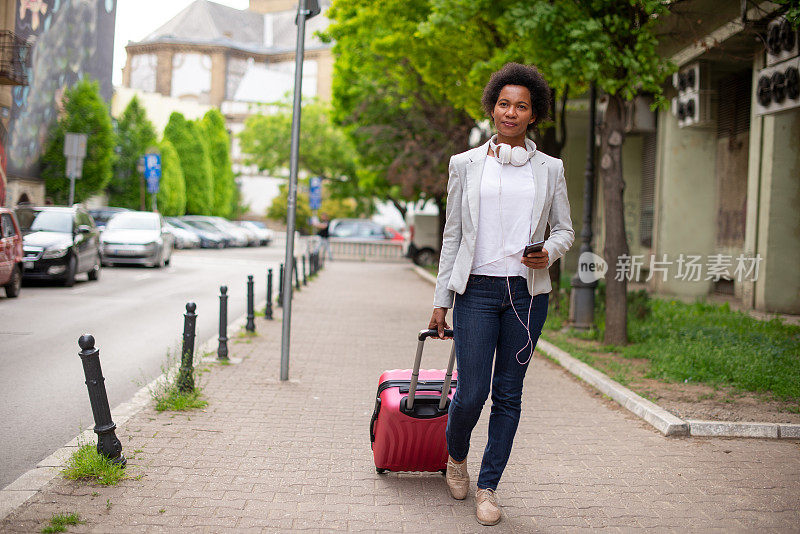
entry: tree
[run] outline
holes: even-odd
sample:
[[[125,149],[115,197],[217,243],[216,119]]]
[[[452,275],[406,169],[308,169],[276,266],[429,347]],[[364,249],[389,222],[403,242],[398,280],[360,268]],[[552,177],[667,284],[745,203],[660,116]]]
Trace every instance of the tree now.
[[[365,179],[369,179],[384,192],[400,192],[404,200],[434,199],[440,209],[440,228],[444,227],[447,167],[450,156],[469,148],[468,138],[475,121],[467,113],[454,107],[436,91],[427,85],[409,57],[420,57],[432,51],[428,42],[417,34],[418,26],[429,18],[430,0],[389,0],[382,2],[363,0],[339,0],[329,9],[327,16],[332,22],[323,38],[335,41],[333,52],[335,57],[333,87],[334,120],[346,126],[359,154],[358,163]]]
[[[323,192],[323,200],[319,212],[326,214],[330,219],[358,217],[358,204],[354,198],[332,198]],[[312,211],[310,207],[309,197],[307,193],[298,191],[296,209],[296,222],[298,231],[305,233],[311,233],[313,229],[311,222]],[[287,218],[287,212],[288,184],[281,184],[279,188],[279,194],[273,200],[266,213],[267,218],[280,222],[285,222]]]
[[[599,173],[603,186],[605,225],[604,257],[612,273],[617,265],[617,259],[626,257],[629,251],[625,232],[621,149],[624,138],[624,102],[643,92],[654,95],[657,103],[663,102],[662,83],[673,67],[657,53],[656,23],[668,12],[669,0],[632,0],[625,2],[613,0],[594,0],[590,2],[575,2],[571,0],[553,0],[546,2],[519,2],[510,10],[521,45],[540,63],[547,65],[550,74],[559,80],[585,84],[593,82],[607,94],[607,104],[600,130],[600,158]],[[627,344],[627,281],[610,275],[606,281],[606,319],[605,342],[609,344]]]
[[[357,155],[352,143],[342,128],[331,122],[329,106],[313,100],[303,105],[302,114],[298,168],[307,175],[321,177],[326,191],[333,198],[355,198],[358,213],[368,213],[372,211],[374,190],[359,183],[356,161]],[[239,135],[243,152],[249,155],[246,161],[273,176],[289,178],[291,144],[287,141],[291,138],[292,111],[289,105],[279,105],[278,111],[269,115],[254,115],[248,118],[244,129]]]
[[[214,190],[211,163],[206,145],[201,138],[201,130],[194,121],[187,121],[183,115],[173,111],[164,132],[164,138],[172,144],[179,157],[185,181],[186,195],[186,212],[190,214],[203,215],[209,215],[213,214]]]
[[[219,109],[214,108],[207,112],[200,123],[204,134],[203,138],[206,143],[212,167],[214,190],[213,215],[230,218],[235,208],[235,193],[236,185],[230,157],[230,138],[226,129],[225,120]]]
[[[161,177],[159,191],[157,195],[158,209],[164,216],[180,216],[185,214],[187,201],[185,180],[179,156],[169,140],[165,139],[159,145],[161,156]]]
[[[146,186],[144,178],[137,170],[137,163],[140,157],[155,146],[157,140],[154,126],[147,118],[145,109],[140,104],[138,97],[134,96],[125,109],[117,125],[117,156],[112,177],[106,190],[109,196],[109,205],[142,210],[146,209]]]
[[[104,189],[111,177],[114,158],[114,134],[108,108],[100,94],[98,82],[83,78],[65,93],[62,100],[63,110],[58,121],[51,129],[47,147],[42,157],[42,173],[48,194],[56,203],[65,204],[68,200],[70,182],[66,177],[66,159],[63,154],[65,133],[84,133],[88,135],[86,156],[83,162],[82,177],[75,182],[75,201],[80,202]]]

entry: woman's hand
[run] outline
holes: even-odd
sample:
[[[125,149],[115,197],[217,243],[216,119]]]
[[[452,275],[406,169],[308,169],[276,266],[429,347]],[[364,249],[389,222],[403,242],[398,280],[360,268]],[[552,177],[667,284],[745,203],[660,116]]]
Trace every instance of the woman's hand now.
[[[543,248],[541,251],[529,253],[527,256],[522,258],[521,262],[526,266],[533,269],[544,269],[548,267],[549,257],[547,250]]]
[[[438,330],[440,340],[441,339],[450,339],[444,336],[444,330],[450,328],[447,324],[445,320],[447,311],[447,308],[436,307],[433,311],[431,319],[428,326],[428,329],[433,329]]]

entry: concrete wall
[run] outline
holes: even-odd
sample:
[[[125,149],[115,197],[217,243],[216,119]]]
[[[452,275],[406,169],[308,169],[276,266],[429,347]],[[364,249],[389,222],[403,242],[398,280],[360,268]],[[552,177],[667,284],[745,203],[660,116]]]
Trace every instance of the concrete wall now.
[[[189,100],[182,100],[161,95],[157,93],[148,93],[124,87],[116,87],[111,104],[111,116],[118,119],[132,98],[137,95],[141,105],[145,108],[148,118],[154,125],[159,135],[163,132],[172,112],[176,111],[181,113],[189,120],[201,118],[213,106],[200,104]]]

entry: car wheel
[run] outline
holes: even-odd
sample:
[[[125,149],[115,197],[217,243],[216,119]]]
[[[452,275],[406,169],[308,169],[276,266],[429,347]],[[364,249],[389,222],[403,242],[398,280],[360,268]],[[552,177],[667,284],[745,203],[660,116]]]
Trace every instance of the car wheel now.
[[[70,287],[74,286],[77,267],[77,261],[75,256],[70,256],[67,268],[66,273],[63,279],[63,287]]]
[[[9,298],[15,298],[19,295],[21,287],[22,281],[22,276],[19,265],[15,265],[11,277],[8,283],[4,286],[6,295]]]
[[[101,268],[101,263],[99,255],[94,266],[87,274],[89,281],[95,281],[99,280]]]
[[[164,266],[169,266],[171,262],[171,252],[170,254],[164,261]]]
[[[430,248],[425,248],[420,250],[415,254],[413,259],[414,263],[420,266],[429,266],[434,264],[436,260],[436,256],[434,251]]]

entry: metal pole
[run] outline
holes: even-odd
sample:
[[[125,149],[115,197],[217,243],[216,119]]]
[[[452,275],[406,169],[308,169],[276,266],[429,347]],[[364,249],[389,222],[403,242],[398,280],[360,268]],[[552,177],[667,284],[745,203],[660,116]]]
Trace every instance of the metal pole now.
[[[72,206],[74,204],[75,184],[75,177],[74,173],[70,173],[70,182],[69,199],[68,206]]]
[[[302,255],[302,273],[303,285],[307,287],[307,259],[306,254]]]
[[[295,289],[299,291],[301,289],[299,272],[297,259],[295,256],[293,259],[293,269],[295,281]]]
[[[255,332],[254,311],[254,279],[253,275],[248,275],[247,284],[247,316],[246,331],[251,332]]]
[[[227,290],[227,286],[220,286],[220,309],[219,320],[218,357],[219,360],[228,360],[228,348],[227,343],[228,339],[227,334],[227,303],[228,299]]]
[[[581,257],[586,252],[592,252],[592,228],[595,168],[594,164],[595,142],[595,132],[596,86],[593,82],[590,87],[589,106],[589,127],[587,143],[587,155],[585,173],[583,208],[583,227],[581,233],[582,244],[580,249]],[[594,291],[597,286],[597,281],[586,283],[579,278],[582,265],[579,260],[578,271],[572,279],[572,290],[570,306],[570,321],[573,327],[580,329],[590,329],[594,323]]]
[[[283,291],[284,283],[284,263],[280,263],[279,276],[278,296],[277,303],[278,307],[283,307],[283,299],[284,289]]]
[[[78,353],[82,361],[91,407],[95,423],[94,431],[98,435],[97,452],[110,459],[114,463],[125,467],[126,460],[122,453],[122,444],[114,433],[116,426],[112,419],[110,408],[99,358],[99,350],[95,346],[95,338],[88,334],[83,334],[79,339],[78,343],[82,350]]]
[[[269,268],[267,271],[267,287],[266,298],[265,317],[268,321],[273,319],[272,288],[273,282],[273,269]]]
[[[298,26],[295,63],[295,71],[290,163],[290,174],[287,203],[287,219],[285,264],[289,270],[294,256],[294,241],[296,221],[296,202],[301,112],[301,96],[304,47],[305,24],[308,13],[306,9],[306,0],[299,0],[298,11],[296,22]],[[280,380],[285,381],[289,378],[290,341],[291,323],[291,305],[292,291],[290,271],[289,275],[283,277],[283,312],[280,376]]]

